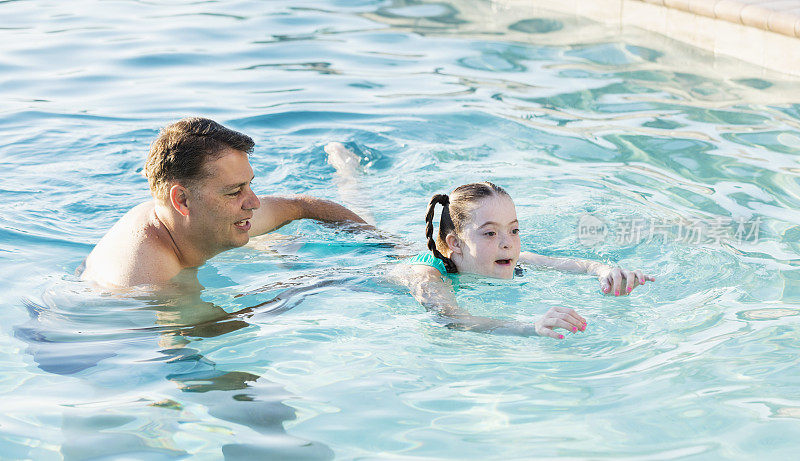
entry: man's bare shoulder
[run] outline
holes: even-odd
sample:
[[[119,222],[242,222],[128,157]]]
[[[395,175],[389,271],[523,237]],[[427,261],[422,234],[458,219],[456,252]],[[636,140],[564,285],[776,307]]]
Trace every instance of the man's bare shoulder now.
[[[145,202],[128,211],[101,239],[86,259],[86,265],[81,278],[98,284],[105,287],[125,287],[166,282],[179,273],[182,268],[176,254],[168,231],[155,215],[153,202]]]

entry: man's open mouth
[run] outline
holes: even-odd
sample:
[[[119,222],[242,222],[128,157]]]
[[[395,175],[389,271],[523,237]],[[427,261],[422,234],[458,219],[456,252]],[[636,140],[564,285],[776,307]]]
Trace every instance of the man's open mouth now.
[[[249,230],[250,226],[250,223],[248,219],[244,219],[246,220],[241,220],[234,223],[235,227],[236,227],[243,230]]]

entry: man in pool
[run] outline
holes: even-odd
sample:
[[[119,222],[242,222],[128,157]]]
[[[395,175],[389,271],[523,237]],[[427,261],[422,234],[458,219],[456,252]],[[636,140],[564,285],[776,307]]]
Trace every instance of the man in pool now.
[[[250,237],[272,231],[294,220],[307,218],[328,222],[365,223],[357,214],[335,203],[306,196],[281,197],[256,195],[250,188],[254,175],[248,159],[255,143],[250,137],[203,118],[187,118],[165,127],[151,146],[144,170],[154,199],[130,209],[101,239],[86,259],[81,278],[105,287],[129,287],[141,285],[161,285],[182,279],[181,275],[191,273],[217,253],[247,244]]]

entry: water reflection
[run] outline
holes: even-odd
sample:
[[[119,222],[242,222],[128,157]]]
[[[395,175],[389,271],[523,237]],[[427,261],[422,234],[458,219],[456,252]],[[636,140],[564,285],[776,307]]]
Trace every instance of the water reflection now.
[[[237,370],[230,365],[209,359],[203,352],[203,340],[225,335],[232,340],[237,334],[258,328],[245,320],[243,314],[252,312],[260,306],[249,307],[231,313],[201,298],[202,287],[197,283],[195,289],[181,294],[165,291],[126,298],[117,296],[87,297],[85,293],[70,293],[48,290],[40,303],[24,300],[31,319],[15,328],[15,336],[28,344],[27,352],[41,369],[49,373],[77,378],[96,390],[95,395],[80,403],[66,404],[62,417],[63,442],[60,453],[68,460],[91,459],[125,455],[172,458],[191,455],[192,451],[179,442],[189,433],[204,440],[204,446],[219,442],[224,459],[332,459],[333,451],[323,444],[294,437],[286,433],[283,424],[296,418],[295,410],[282,402],[294,397],[279,385],[265,380],[251,370]],[[199,435],[192,426],[218,427],[209,433]],[[303,286],[283,297],[303,296]],[[105,399],[98,397],[110,391],[116,394]],[[197,418],[198,410],[212,418]],[[224,437],[213,434],[223,430]]]
[[[542,34],[561,30],[564,26],[563,22],[558,20],[545,18],[532,18],[518,21],[510,25],[508,28],[513,31],[517,31],[532,34]]]
[[[450,26],[465,23],[466,21],[459,17],[459,12],[453,5],[446,3],[426,2],[422,2],[415,0],[395,0],[391,6],[381,8],[376,11],[377,15],[387,18],[399,18],[417,20],[424,19],[436,23]]]

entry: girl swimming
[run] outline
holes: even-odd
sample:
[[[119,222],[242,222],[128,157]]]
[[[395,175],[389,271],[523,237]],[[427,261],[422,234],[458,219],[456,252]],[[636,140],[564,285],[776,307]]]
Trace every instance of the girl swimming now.
[[[635,287],[656,279],[639,271],[631,271],[588,260],[549,257],[521,250],[519,225],[513,201],[505,190],[489,182],[461,185],[450,195],[434,195],[429,204],[426,216],[426,238],[430,253],[423,253],[405,261],[396,268],[393,275],[410,290],[412,294],[422,305],[447,319],[450,327],[469,330],[521,335],[537,335],[563,339],[554,329],[562,329],[574,332],[586,330],[586,320],[569,307],[554,307],[532,325],[474,316],[457,305],[452,283],[447,274],[468,273],[497,278],[510,279],[515,275],[518,263],[556,269],[561,271],[594,275],[598,277],[603,294],[628,295]],[[439,203],[443,206],[437,238],[433,234],[433,220],[435,208]]]

